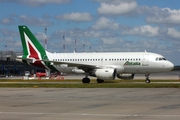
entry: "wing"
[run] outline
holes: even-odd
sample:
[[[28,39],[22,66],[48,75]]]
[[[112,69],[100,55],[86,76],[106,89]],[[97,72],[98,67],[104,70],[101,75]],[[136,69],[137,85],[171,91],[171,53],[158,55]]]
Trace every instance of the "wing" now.
[[[42,60],[42,61],[46,62],[50,62],[50,65],[60,65],[70,67],[78,67],[76,68],[81,69],[86,72],[90,72],[94,70],[95,69],[111,68],[115,68],[115,66],[109,65],[103,65],[91,64],[93,63],[89,64],[90,63],[86,64],[88,63],[83,63],[71,62],[65,61],[67,62],[63,61],[56,61]]]

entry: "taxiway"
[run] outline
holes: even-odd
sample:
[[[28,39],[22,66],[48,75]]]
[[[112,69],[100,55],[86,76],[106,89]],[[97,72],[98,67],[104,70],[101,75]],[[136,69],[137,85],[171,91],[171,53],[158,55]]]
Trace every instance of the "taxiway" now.
[[[175,120],[180,119],[179,110],[180,112],[180,98],[179,89],[173,88],[150,88],[146,89],[140,88],[94,88],[85,88],[83,89],[77,88],[76,89],[70,88],[11,88],[0,88],[0,118],[3,120],[33,120],[31,119],[40,120],[60,120],[78,120],[82,119],[91,120],[117,120],[121,119],[132,120],[142,120],[146,119],[161,120]]]

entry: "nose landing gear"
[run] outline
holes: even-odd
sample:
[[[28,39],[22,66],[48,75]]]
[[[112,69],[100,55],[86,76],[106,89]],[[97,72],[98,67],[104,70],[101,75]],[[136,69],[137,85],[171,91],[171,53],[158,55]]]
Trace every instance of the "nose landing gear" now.
[[[145,74],[146,80],[145,81],[146,83],[150,83],[151,82],[149,78],[149,73],[147,73]]]

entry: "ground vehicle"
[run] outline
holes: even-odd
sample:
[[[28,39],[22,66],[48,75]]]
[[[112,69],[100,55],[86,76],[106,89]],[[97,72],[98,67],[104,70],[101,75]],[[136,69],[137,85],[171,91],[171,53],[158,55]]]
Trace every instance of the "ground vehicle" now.
[[[46,77],[46,73],[44,72],[36,72],[36,77]]]

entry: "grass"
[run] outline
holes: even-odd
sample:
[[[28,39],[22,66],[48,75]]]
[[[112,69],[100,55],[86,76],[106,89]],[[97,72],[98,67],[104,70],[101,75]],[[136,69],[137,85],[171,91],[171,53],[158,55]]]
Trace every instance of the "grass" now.
[[[78,79],[74,79],[72,80],[68,79],[64,80],[51,80],[47,79],[49,80],[43,79],[39,80],[37,79],[29,80],[15,79],[0,79],[0,83],[7,82],[13,82],[11,83],[16,82],[23,82],[21,83],[26,82],[35,82],[39,83],[44,82],[65,82],[70,83],[77,82],[82,83],[82,80]],[[108,80],[103,83],[130,83],[134,82],[132,83],[137,82],[145,82],[145,80]],[[161,80],[157,79],[159,80],[153,79],[155,80],[151,80],[151,82],[180,82],[180,80],[170,80],[172,79],[166,80]],[[94,82],[96,83],[96,79],[91,79],[91,83],[95,83]]]
[[[2,80],[1,78],[0,83],[0,87],[3,88],[180,88],[180,80],[151,80],[151,84],[147,84],[143,81],[145,80],[120,80],[110,81],[106,81],[103,83],[96,83],[96,80],[91,80],[91,83],[89,84],[84,84],[80,81],[82,80],[17,80]],[[178,84],[172,83],[174,82],[179,82]],[[156,83],[157,82],[159,83]]]

